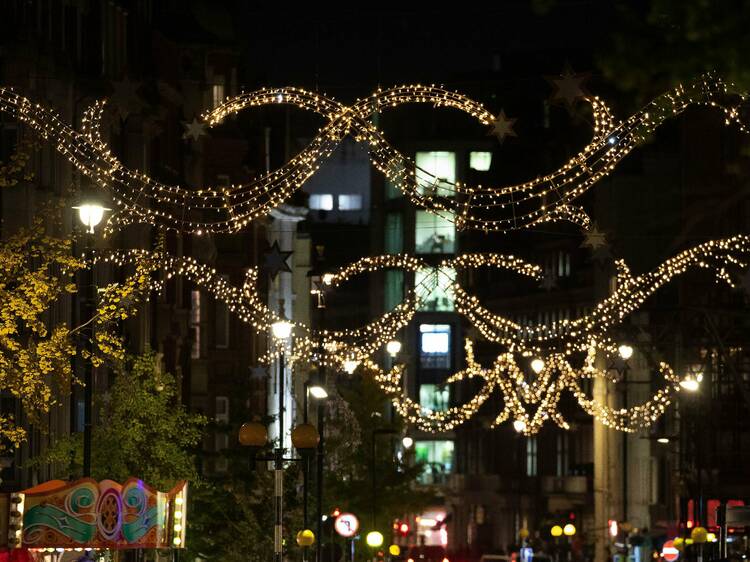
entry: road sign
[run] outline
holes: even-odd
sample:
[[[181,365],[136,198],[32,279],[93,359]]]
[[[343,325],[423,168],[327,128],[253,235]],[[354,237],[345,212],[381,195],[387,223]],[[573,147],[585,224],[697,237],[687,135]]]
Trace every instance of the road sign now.
[[[678,549],[675,546],[673,540],[668,540],[663,545],[661,554],[665,561],[670,562],[674,562],[678,559],[680,554]]]
[[[340,536],[348,538],[353,537],[357,532],[359,528],[359,520],[354,514],[348,513],[342,513],[335,519],[334,526],[335,530]]]

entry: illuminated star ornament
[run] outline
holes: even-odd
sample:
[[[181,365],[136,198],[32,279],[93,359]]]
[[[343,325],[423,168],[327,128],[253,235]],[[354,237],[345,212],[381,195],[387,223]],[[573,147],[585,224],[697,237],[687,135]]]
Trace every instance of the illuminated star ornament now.
[[[517,137],[517,135],[513,128],[514,124],[517,120],[516,118],[508,118],[502,108],[500,112],[491,124],[492,128],[489,134],[497,137],[499,142],[503,144],[506,137],[512,136],[513,137]]]
[[[264,253],[264,261],[263,268],[271,279],[275,279],[279,272],[291,272],[292,271],[287,262],[293,252],[291,251],[282,251],[279,246],[278,241],[274,241],[270,248]]]
[[[194,117],[191,123],[183,122],[183,126],[185,127],[185,131],[182,138],[186,140],[191,139],[194,141],[198,141],[201,136],[207,135],[206,128],[206,124],[197,120],[198,119]]]
[[[123,121],[126,120],[131,113],[138,113],[145,105],[138,93],[140,85],[126,78],[122,80],[112,83],[113,92],[110,98],[111,103],[116,109],[118,114]]]
[[[584,233],[584,240],[581,245],[581,247],[587,247],[595,251],[596,251],[607,246],[606,234],[598,229],[597,225],[593,224],[589,230]]]
[[[567,64],[561,75],[557,77],[550,77],[546,79],[554,86],[554,91],[551,96],[552,103],[563,103],[570,112],[576,102],[586,97],[586,93],[583,87],[584,82],[591,76],[587,73],[574,73],[570,66]]]

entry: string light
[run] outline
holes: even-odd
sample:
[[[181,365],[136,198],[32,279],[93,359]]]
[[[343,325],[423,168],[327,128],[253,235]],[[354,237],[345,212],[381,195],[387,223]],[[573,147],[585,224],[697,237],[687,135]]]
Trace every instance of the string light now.
[[[0,110],[26,124],[49,142],[81,172],[101,187],[110,191],[121,212],[109,217],[109,225],[144,222],[195,234],[238,231],[286,200],[311,177],[347,135],[368,145],[371,163],[415,204],[454,223],[458,229],[506,231],[564,219],[588,229],[589,217],[571,202],[611,172],[619,162],[665,121],[695,104],[721,108],[727,124],[734,123],[746,130],[739,113],[748,95],[708,74],[660,96],[624,121],[616,121],[606,104],[597,97],[587,98],[593,110],[594,128],[592,140],[584,149],[554,172],[520,184],[497,187],[472,186],[459,182],[449,182],[417,167],[413,161],[394,148],[371,122],[372,114],[410,102],[457,109],[488,127],[496,118],[479,103],[463,95],[432,85],[407,85],[379,90],[347,107],[327,96],[292,87],[263,89],[235,96],[202,116],[207,126],[215,126],[246,108],[287,103],[319,114],[327,121],[307,147],[281,167],[243,184],[192,189],[160,183],[142,172],[125,167],[102,139],[100,127],[106,101],[98,101],[85,111],[80,133],[62,121],[55,112],[16,93],[10,88],[0,88]]]
[[[591,398],[580,388],[579,380],[595,378],[611,379],[594,365],[597,356],[629,358],[633,349],[626,345],[617,346],[609,335],[613,328],[658,290],[675,277],[695,268],[713,270],[717,280],[735,286],[729,271],[747,267],[750,254],[750,236],[739,235],[730,238],[705,242],[667,260],[653,271],[634,277],[623,261],[618,261],[617,289],[590,313],[578,319],[561,321],[552,325],[521,326],[482,307],[476,298],[467,294],[449,271],[484,266],[504,268],[534,279],[540,278],[541,268],[515,257],[496,254],[467,254],[443,261],[426,276],[395,309],[357,329],[334,331],[315,331],[301,324],[293,324],[292,361],[319,361],[351,373],[361,366],[372,374],[383,390],[391,397],[398,412],[410,422],[427,431],[448,431],[471,418],[495,391],[501,392],[504,408],[495,418],[494,426],[513,419],[515,428],[526,435],[535,434],[548,419],[564,429],[570,427],[556,408],[562,392],[570,392],[585,411],[607,426],[623,431],[633,431],[654,422],[669,406],[671,393],[685,386],[666,363],[659,363],[659,371],[667,384],[643,404],[625,409],[614,409]],[[484,384],[474,397],[464,404],[436,412],[423,408],[405,393],[401,383],[404,367],[399,364],[386,373],[376,365],[371,356],[394,339],[397,332],[411,321],[420,304],[426,300],[440,275],[450,280],[448,288],[454,293],[456,308],[489,341],[507,347],[487,369],[475,362],[472,342],[466,341],[466,368],[448,377],[446,385],[473,378],[484,379]],[[120,265],[148,260],[162,269],[166,280],[179,274],[209,291],[242,320],[265,332],[281,318],[263,303],[257,289],[258,272],[254,267],[248,270],[242,288],[233,287],[212,268],[189,258],[142,250],[105,250],[89,259],[109,261]],[[357,274],[391,268],[402,268],[415,273],[427,266],[422,260],[407,255],[386,255],[363,258],[327,276],[331,290]],[[529,364],[535,376],[530,383],[515,357],[535,357]],[[582,352],[587,356],[580,367],[574,368],[574,356]],[[277,345],[265,356],[268,361],[282,351]],[[162,289],[164,280],[153,280],[153,289]]]

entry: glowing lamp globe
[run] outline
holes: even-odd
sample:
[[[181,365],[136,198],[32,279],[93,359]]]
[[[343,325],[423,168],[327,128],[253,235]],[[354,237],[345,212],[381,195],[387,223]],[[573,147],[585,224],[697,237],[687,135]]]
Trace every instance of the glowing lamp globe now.
[[[529,530],[525,528],[521,528],[518,533],[519,537],[520,538],[524,540],[529,537]]]
[[[272,335],[277,339],[287,339],[291,334],[293,326],[291,323],[285,320],[280,320],[275,322],[271,325]]]
[[[308,529],[303,530],[298,532],[296,536],[296,541],[299,546],[304,547],[308,547],[313,545],[315,541],[315,536],[312,530]]]
[[[708,534],[707,530],[703,527],[698,526],[692,529],[691,534],[691,538],[695,544],[701,544],[707,542],[708,538]]]
[[[540,358],[536,358],[531,361],[531,367],[533,371],[537,374],[541,373],[545,366],[545,362],[541,359]]]
[[[563,532],[563,528],[558,525],[556,525],[551,528],[550,533],[552,537],[558,537],[562,536]]]
[[[399,556],[401,552],[399,545],[393,544],[391,545],[390,545],[388,550],[390,555],[393,556]]]
[[[246,446],[259,448],[265,446],[267,442],[267,431],[266,427],[258,422],[246,422],[240,427],[238,438],[241,445]]]
[[[521,433],[525,431],[527,427],[526,421],[522,419],[518,419],[513,421],[513,428],[514,428],[516,432]]]
[[[320,438],[318,431],[312,424],[302,424],[298,425],[291,431],[291,439],[295,448],[302,451],[314,449],[318,445]]]
[[[684,539],[681,537],[677,537],[672,541],[673,543],[674,548],[681,552],[684,551],[685,546]]]
[[[383,543],[384,538],[382,534],[378,531],[372,531],[367,534],[366,539],[368,546],[375,548],[380,547]]]
[[[397,340],[392,340],[387,343],[386,348],[387,351],[391,357],[396,357],[401,350],[402,346],[401,342]]]
[[[97,203],[85,203],[73,208],[78,209],[79,218],[84,225],[88,228],[88,232],[94,234],[94,229],[101,221],[103,217],[104,211],[109,210]]]
[[[631,346],[626,344],[623,344],[618,347],[618,352],[623,360],[627,360],[631,358],[634,350]]]
[[[576,528],[573,524],[569,523],[569,524],[564,525],[563,532],[565,536],[574,536],[576,533]]]
[[[681,388],[690,392],[695,392],[700,388],[700,383],[691,373],[679,382]]]
[[[402,444],[405,449],[409,449],[413,446],[414,442],[413,438],[409,436],[404,436],[402,439]]]

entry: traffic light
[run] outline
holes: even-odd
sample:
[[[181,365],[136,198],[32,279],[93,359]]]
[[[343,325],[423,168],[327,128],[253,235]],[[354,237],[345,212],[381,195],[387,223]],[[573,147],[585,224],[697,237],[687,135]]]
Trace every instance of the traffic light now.
[[[399,534],[403,537],[405,537],[409,534],[410,530],[410,528],[409,524],[405,522],[401,522],[399,525],[398,530]]]

